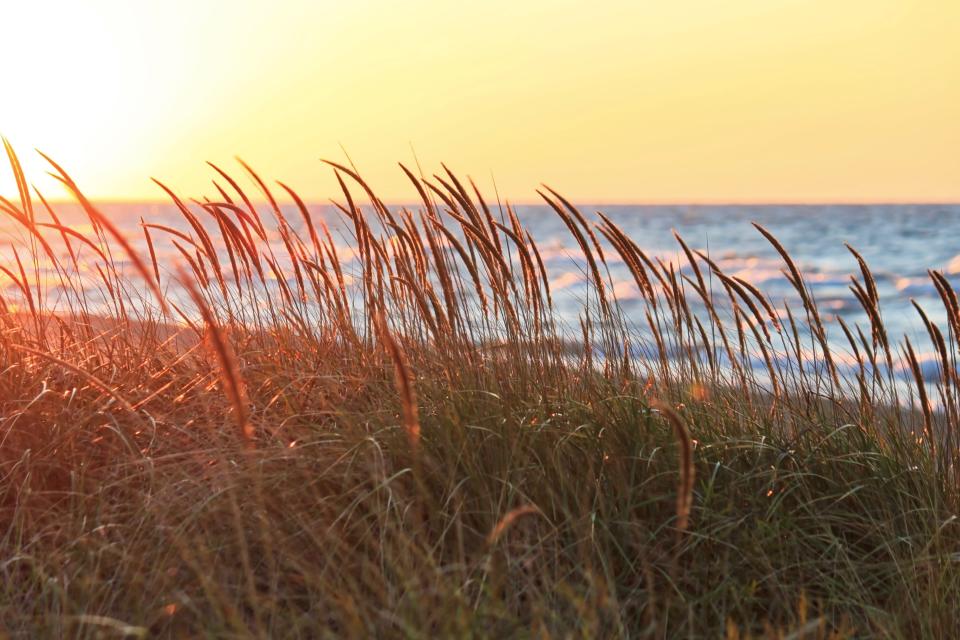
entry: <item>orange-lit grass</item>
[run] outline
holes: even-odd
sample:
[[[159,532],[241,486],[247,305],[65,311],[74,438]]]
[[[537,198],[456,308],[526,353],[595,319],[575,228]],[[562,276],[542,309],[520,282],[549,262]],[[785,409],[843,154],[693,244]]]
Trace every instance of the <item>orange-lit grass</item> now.
[[[949,326],[940,329],[920,310],[944,374],[925,387],[913,345],[904,341],[902,358],[884,328],[870,268],[854,253],[863,278],[851,286],[871,321],[868,331],[842,326],[859,365],[850,380],[839,377],[823,319],[786,249],[762,229],[782,254],[811,328],[808,332],[749,283],[732,277],[677,237],[692,270],[648,256],[607,217],[595,224],[552,189],[543,194],[587,259],[590,283],[578,344],[559,332],[541,252],[508,206],[492,208],[450,172],[429,179],[406,172],[424,203],[418,211],[390,211],[353,169],[333,164],[344,192],[340,210],[354,232],[361,296],[351,298],[331,233],[299,202],[307,237],[298,237],[263,179],[243,165],[269,205],[290,273],[266,241],[274,231],[231,175],[214,167],[229,189],[189,205],[169,190],[192,233],[144,219],[147,261],[88,203],[92,235],[69,230],[44,203],[50,222],[40,221],[13,150],[8,148],[21,199],[0,205],[27,233],[4,269],[17,288],[3,292],[5,310],[23,301],[30,312],[0,316],[0,631],[31,637],[98,637],[103,634],[236,637],[580,635],[648,637],[850,633],[913,637],[951,637],[960,623],[952,603],[960,593],[959,535],[956,528],[957,317],[956,295],[941,274],[931,274],[945,304]],[[614,296],[606,266],[614,256],[627,264],[646,302],[634,321],[649,328],[648,358],[623,349],[639,340]],[[178,283],[191,293],[192,309],[168,303],[153,243],[161,233],[178,243],[185,264]],[[93,264],[115,312],[97,317],[74,279],[81,258]],[[52,306],[29,266],[51,259],[67,301]],[[916,377],[916,403],[879,368],[882,362],[905,364]],[[762,355],[767,380],[749,366],[722,367],[715,357],[722,350],[733,364]],[[46,233],[59,236],[70,250],[63,265],[47,247]],[[115,244],[136,266],[133,281],[113,262]],[[273,297],[257,288],[271,272],[281,284]],[[199,214],[214,217],[219,239],[200,223]],[[365,211],[350,188],[354,184],[372,205]],[[730,317],[720,314],[720,295],[729,297]],[[56,168],[78,198],[80,189]]]

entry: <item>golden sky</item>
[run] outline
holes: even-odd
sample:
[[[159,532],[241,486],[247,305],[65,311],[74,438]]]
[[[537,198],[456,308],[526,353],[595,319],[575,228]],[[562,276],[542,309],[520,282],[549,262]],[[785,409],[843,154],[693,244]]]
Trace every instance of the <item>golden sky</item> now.
[[[315,201],[336,195],[335,184],[319,158],[344,159],[341,144],[386,200],[412,200],[413,193],[395,162],[414,163],[413,150],[427,173],[445,162],[492,192],[492,175],[500,192],[515,201],[532,201],[541,181],[583,202],[960,201],[960,0],[659,0],[653,1],[461,0],[281,0],[46,1],[0,2],[0,130],[18,150],[33,181],[51,196],[62,197],[31,150],[38,147],[62,163],[91,197],[115,199],[158,199],[163,195],[148,177],[156,176],[187,195],[210,193],[207,160],[231,166],[235,154]],[[17,193],[6,171],[0,173],[0,193]]]

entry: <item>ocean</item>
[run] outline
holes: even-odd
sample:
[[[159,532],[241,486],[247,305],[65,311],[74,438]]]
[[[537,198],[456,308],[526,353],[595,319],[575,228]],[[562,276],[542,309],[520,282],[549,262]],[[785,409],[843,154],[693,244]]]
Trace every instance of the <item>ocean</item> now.
[[[869,326],[868,320],[849,287],[851,275],[859,276],[859,264],[844,244],[857,248],[869,264],[876,280],[884,321],[892,342],[908,335],[921,352],[922,363],[931,363],[929,342],[912,300],[924,308],[930,319],[943,325],[946,314],[927,271],[940,270],[955,287],[960,289],[960,205],[635,205],[577,205],[588,219],[596,219],[595,211],[600,210],[616,223],[648,254],[677,265],[682,273],[689,273],[689,266],[672,234],[679,233],[692,248],[709,256],[726,274],[747,280],[769,296],[775,304],[785,303],[800,309],[799,297],[784,275],[785,264],[775,249],[750,223],[758,223],[775,235],[798,264],[826,322],[829,340],[843,353],[847,344],[835,319],[841,318],[849,325]],[[566,327],[577,328],[588,291],[587,262],[561,219],[548,206],[515,206],[517,215],[539,246],[550,281],[557,313]],[[171,227],[189,235],[193,230],[172,204],[107,203],[98,206],[145,256],[147,250],[139,220]],[[643,300],[624,262],[613,259],[608,260],[610,285],[626,318],[642,321]],[[345,274],[353,273],[350,232],[341,215],[330,205],[314,205],[309,207],[315,218],[325,220],[343,252]],[[0,226],[0,262],[10,268],[16,265],[12,247],[17,247],[21,257],[28,241],[19,225],[6,218]],[[184,261],[172,243],[160,240],[166,234],[154,232],[160,269],[169,275]],[[55,209],[64,223],[83,234],[91,231],[90,223],[76,205],[57,205]],[[13,305],[21,297],[15,282],[0,273],[0,293]],[[293,230],[305,234],[304,225],[295,207],[283,206]],[[58,288],[52,284],[45,294],[50,305],[58,304]],[[171,280],[166,293],[180,300],[182,293]],[[285,254],[277,234],[277,256]],[[55,246],[56,231],[46,230]],[[90,283],[97,281],[93,273],[87,275]],[[123,263],[122,251],[116,253],[119,263]],[[212,231],[216,226],[205,217]]]

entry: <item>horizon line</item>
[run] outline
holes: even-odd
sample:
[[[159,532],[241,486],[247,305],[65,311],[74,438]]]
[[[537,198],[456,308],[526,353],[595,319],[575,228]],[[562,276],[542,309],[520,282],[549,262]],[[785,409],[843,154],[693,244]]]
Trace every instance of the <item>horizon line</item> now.
[[[570,203],[579,206],[634,207],[662,207],[666,206],[683,207],[733,207],[738,206],[751,207],[859,206],[960,206],[960,200],[808,200],[738,200],[612,200],[570,199]],[[99,205],[173,205],[173,200],[156,198],[145,199],[131,198],[105,198],[89,197],[90,201]],[[525,200],[519,201],[503,200],[500,204],[514,206],[538,206],[549,207],[543,200]],[[385,205],[392,207],[410,207],[422,205],[421,201],[382,200]],[[304,203],[310,206],[333,206],[331,199],[304,199]],[[76,200],[60,198],[46,200],[50,205],[78,205]],[[251,203],[257,206],[268,206],[270,201],[259,199],[251,199]],[[282,206],[295,205],[292,200],[278,199],[277,203]],[[487,200],[487,204],[491,207],[499,203]],[[361,203],[364,207],[370,203]]]

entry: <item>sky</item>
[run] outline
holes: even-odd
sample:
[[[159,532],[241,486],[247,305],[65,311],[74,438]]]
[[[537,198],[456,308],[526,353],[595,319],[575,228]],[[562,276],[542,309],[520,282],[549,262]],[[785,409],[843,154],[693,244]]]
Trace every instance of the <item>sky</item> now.
[[[412,201],[415,193],[396,164],[420,165],[428,176],[445,164],[514,202],[536,201],[535,189],[544,182],[580,202],[960,202],[960,0],[629,0],[486,0],[481,3],[440,0],[275,0],[54,1],[0,2],[0,131],[19,152],[30,180],[52,199],[64,196],[33,149],[41,149],[65,167],[89,196],[103,200],[163,199],[151,176],[192,197],[212,194],[210,161],[234,169],[239,155],[266,177],[283,180],[310,201],[337,196],[336,184],[321,159],[352,160],[386,201]],[[10,171],[0,170],[0,194],[16,194]]]

